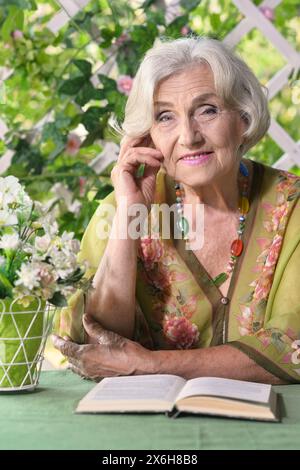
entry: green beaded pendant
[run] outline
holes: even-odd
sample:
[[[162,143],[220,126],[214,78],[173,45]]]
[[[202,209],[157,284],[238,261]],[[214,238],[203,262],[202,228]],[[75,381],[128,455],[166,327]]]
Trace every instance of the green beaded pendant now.
[[[188,235],[189,231],[189,224],[186,218],[185,217],[181,217],[177,222],[177,228],[182,232],[185,237]]]
[[[229,275],[224,272],[216,276],[212,281],[213,284],[217,287],[218,287],[224,283],[227,280],[228,276]]]

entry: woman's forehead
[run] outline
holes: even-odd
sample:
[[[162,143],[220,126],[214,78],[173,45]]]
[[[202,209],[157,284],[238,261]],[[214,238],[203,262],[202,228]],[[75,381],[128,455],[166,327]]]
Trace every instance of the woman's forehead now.
[[[154,94],[154,100],[155,104],[165,101],[167,97],[177,96],[181,94],[194,95],[203,93],[204,94],[216,94],[215,90],[213,73],[208,65],[204,64],[199,64],[165,78],[159,83]]]

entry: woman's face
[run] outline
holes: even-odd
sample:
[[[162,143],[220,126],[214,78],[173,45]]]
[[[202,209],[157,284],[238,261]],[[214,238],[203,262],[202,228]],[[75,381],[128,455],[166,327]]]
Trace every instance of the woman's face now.
[[[217,115],[217,110],[225,111],[224,105],[216,94],[212,72],[209,66],[205,64],[200,64],[189,68],[181,73],[172,76],[162,81],[157,88],[154,97],[154,107],[155,119],[150,131],[151,137],[156,148],[160,150],[164,156],[164,165],[168,174],[175,179],[191,187],[203,186],[223,177],[237,167],[238,159],[237,151],[243,140],[242,134],[247,127],[237,111],[229,111]]]

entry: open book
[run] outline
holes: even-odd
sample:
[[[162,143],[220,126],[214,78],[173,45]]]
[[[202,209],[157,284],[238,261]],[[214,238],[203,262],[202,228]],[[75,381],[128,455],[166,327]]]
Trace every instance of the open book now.
[[[76,410],[77,413],[91,413],[164,412],[171,416],[175,417],[182,412],[189,413],[216,415],[248,419],[274,421],[279,421],[277,409],[277,396],[270,385],[228,379],[208,377],[186,380],[181,377],[172,375],[141,375],[139,376],[129,376],[106,378],[97,384],[79,403]]]

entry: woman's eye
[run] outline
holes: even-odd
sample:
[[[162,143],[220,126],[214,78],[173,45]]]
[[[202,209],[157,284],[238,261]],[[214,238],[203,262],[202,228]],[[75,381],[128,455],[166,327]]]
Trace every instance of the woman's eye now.
[[[201,109],[200,112],[200,114],[217,114],[217,108],[213,107],[206,107],[205,109]]]
[[[169,121],[171,120],[171,116],[167,114],[162,114],[158,116],[156,117],[158,118],[156,118],[158,122],[164,123]]]

